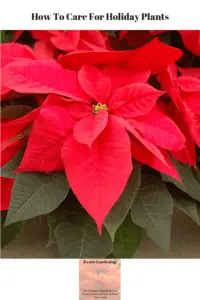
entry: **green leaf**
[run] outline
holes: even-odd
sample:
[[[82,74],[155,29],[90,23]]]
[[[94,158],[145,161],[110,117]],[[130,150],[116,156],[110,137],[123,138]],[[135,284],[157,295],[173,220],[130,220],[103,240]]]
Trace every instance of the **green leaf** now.
[[[47,220],[48,227],[49,229],[49,233],[48,242],[46,246],[46,248],[50,247],[56,243],[56,241],[54,235],[54,231],[57,226],[59,223],[52,215],[48,215]]]
[[[131,209],[131,215],[133,222],[145,229],[147,234],[160,248],[166,252],[170,251],[171,232],[171,228],[173,208],[173,200],[163,181],[159,177],[152,175],[144,174],[142,177],[142,181],[141,185]]]
[[[64,222],[68,220],[75,222],[78,224],[82,222],[82,218],[87,214],[78,201],[76,197],[70,189],[67,196],[65,199],[58,208],[48,215],[47,221],[49,229],[49,238],[46,247],[49,247],[56,243],[56,240],[54,235],[54,231],[57,226],[61,221]]]
[[[16,237],[22,230],[23,226],[23,222],[18,222],[14,224],[12,224],[6,227],[2,227],[1,230],[1,248],[4,248],[5,245],[9,244],[12,240],[16,238]]]
[[[71,189],[70,189],[68,194],[66,198],[58,208],[51,213],[51,220],[54,222],[62,222],[68,220],[71,222],[75,222],[77,224],[81,226],[85,217],[89,215],[87,213],[86,211],[82,206],[74,194]]]
[[[85,217],[81,226],[80,226],[74,222],[69,220],[65,222],[61,222],[54,230],[54,234],[59,250],[60,254],[62,258],[100,258],[108,256],[112,251],[112,242],[108,233],[104,226],[102,230],[102,235],[100,236],[96,225],[92,219],[89,216]]]
[[[121,225],[129,211],[131,207],[141,182],[141,166],[140,164],[135,162],[134,165],[134,169],[123,192],[119,199],[116,203],[112,209],[108,214],[104,223],[105,226],[110,234],[112,241],[114,241],[114,238],[117,228]]]
[[[78,201],[76,197],[70,189],[69,192],[66,198],[56,210],[54,210],[50,215],[49,214],[47,219],[49,230],[49,238],[46,247],[49,247],[55,243],[56,243],[54,232],[55,229],[60,222],[64,222],[69,220],[70,222],[74,222],[81,225],[83,221],[83,219],[87,214],[87,213],[83,208]]]
[[[174,200],[174,205],[184,213],[187,215],[195,222],[199,225],[200,225],[200,217],[199,213],[200,209],[200,203],[197,202],[192,198],[188,195],[176,187],[172,185],[171,184],[168,188]]]
[[[20,150],[12,159],[13,160],[11,160],[1,168],[1,175],[2,177],[11,178],[15,178],[15,174],[13,173],[19,166],[23,157],[24,153],[24,149]]]
[[[110,258],[116,259],[115,255],[112,253],[111,253],[107,256],[105,257],[109,259]]]
[[[175,161],[175,164],[180,176],[182,180],[182,183],[164,174],[161,174],[162,178],[164,181],[173,183],[175,185],[184,192],[190,196],[198,201],[200,201],[200,183],[196,176],[195,172],[194,171],[190,166],[182,164],[177,161]]]
[[[198,181],[200,182],[200,165],[197,164],[196,166],[195,175]]]
[[[4,30],[0,31],[0,42],[3,43],[8,43],[13,42],[13,32],[11,31]]]
[[[1,30],[0,33],[0,43],[4,43],[5,37],[5,31]]]
[[[128,214],[121,226],[118,228],[116,233],[115,238],[113,245],[113,254],[114,254],[116,258],[133,258],[134,255],[140,243],[140,242],[142,235],[142,229],[138,226],[132,222],[130,215],[131,214]]]
[[[40,215],[47,214],[51,212],[57,208],[64,200],[68,193],[70,188],[67,180],[65,174],[60,172],[48,174],[41,173],[35,172],[37,173],[20,173],[16,174],[15,181],[13,186],[10,205],[6,220],[6,226],[10,224],[15,222],[32,218]]]
[[[100,236],[95,223],[82,206],[73,193],[72,190],[70,190],[65,200],[55,211],[51,213],[52,222],[59,222],[55,229],[53,234],[59,249],[61,257],[66,258],[92,258],[105,257],[109,255],[112,251],[112,242],[110,236],[107,231],[105,227],[103,228],[102,235]]]

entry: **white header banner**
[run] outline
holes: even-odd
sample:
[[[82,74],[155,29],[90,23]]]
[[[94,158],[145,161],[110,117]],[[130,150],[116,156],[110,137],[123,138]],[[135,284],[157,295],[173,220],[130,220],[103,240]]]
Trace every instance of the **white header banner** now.
[[[198,4],[197,0],[190,0],[189,2],[179,1],[164,1],[156,0],[152,1],[142,0],[135,2],[124,0],[119,2],[115,1],[102,0],[98,1],[86,0],[82,1],[78,0],[68,1],[59,0],[53,1],[46,1],[36,0],[32,1],[18,0],[16,1],[6,0],[1,7],[0,15],[1,29],[6,30],[19,29],[17,30],[58,29],[64,30],[83,29],[95,29],[104,30],[111,29],[115,30],[130,29],[180,29],[200,29],[200,22]]]

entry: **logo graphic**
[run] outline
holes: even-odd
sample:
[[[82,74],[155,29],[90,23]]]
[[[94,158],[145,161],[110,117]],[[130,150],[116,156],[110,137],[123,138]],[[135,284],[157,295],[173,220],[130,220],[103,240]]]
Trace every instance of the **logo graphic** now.
[[[112,300],[120,300],[120,260],[112,259],[80,259],[79,262],[79,300],[95,300],[99,299]]]

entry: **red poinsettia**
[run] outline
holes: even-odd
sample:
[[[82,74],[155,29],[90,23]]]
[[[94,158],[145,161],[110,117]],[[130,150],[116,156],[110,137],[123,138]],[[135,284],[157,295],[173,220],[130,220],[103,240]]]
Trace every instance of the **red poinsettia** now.
[[[39,114],[36,118],[22,162],[17,171],[33,171],[50,172],[65,169],[70,185],[82,205],[95,220],[100,231],[104,219],[124,189],[132,169],[131,155],[143,162],[178,179],[179,177],[167,154],[167,150],[178,150],[184,147],[185,139],[182,133],[172,120],[160,110],[156,104],[158,99],[164,92],[157,90],[146,83],[150,73],[147,69],[151,66],[151,70],[154,74],[159,69],[158,62],[150,59],[150,53],[145,63],[141,62],[141,70],[137,74],[139,51],[129,62],[129,67],[109,66],[100,69],[87,64],[80,68],[78,72],[65,69],[54,61],[27,61],[22,64],[16,63],[4,69],[3,76],[6,84],[16,90],[25,93],[52,93],[68,97],[70,100],[53,95],[43,104]],[[135,149],[140,149],[141,155],[145,154],[146,158],[134,156]],[[157,41],[149,46],[156,50]],[[140,49],[142,57],[146,50]],[[106,54],[108,61],[110,54]],[[127,54],[119,54],[125,57]],[[102,57],[99,57],[98,65]],[[166,57],[162,65],[166,63]]]
[[[1,166],[8,162],[25,144],[27,140],[27,134],[24,134],[23,130],[32,123],[37,113],[37,109],[32,112],[27,114],[20,118],[16,119],[1,119],[1,155],[2,157],[1,162]],[[0,45],[1,55],[1,67],[2,69],[9,64],[17,61],[20,65],[24,61],[33,61],[37,59],[35,52],[28,46],[16,43],[6,43]],[[1,100],[11,101],[22,96],[21,94],[7,87],[3,82],[3,78],[1,76]],[[41,98],[42,97],[38,97],[38,103],[42,103]]]
[[[1,120],[1,158],[0,167],[2,167],[12,159],[17,153],[19,151],[24,147],[27,142],[30,132],[32,124],[39,112],[39,109],[35,109],[31,111],[31,112],[20,118],[12,120],[9,119]],[[1,203],[0,210],[7,210],[9,206],[11,192],[14,180],[8,178],[0,177],[1,185]]]
[[[35,51],[39,54],[44,52],[50,55],[53,53],[53,49],[56,48],[63,51],[69,52],[79,50],[90,51],[88,50],[97,51],[106,51],[107,48],[106,43],[108,37],[106,33],[102,31],[94,30],[63,30],[32,30],[30,32],[33,38],[37,40],[34,46]],[[17,31],[14,35],[14,40],[16,41],[22,33],[22,31]]]
[[[159,41],[159,39],[155,38],[149,43],[139,48],[134,50],[118,51],[110,51],[102,52],[98,51],[94,52],[89,51],[70,53],[66,55],[60,55],[58,61],[63,67],[73,69],[78,69],[84,64],[108,65],[112,64],[131,67],[138,70],[149,70],[153,74],[157,74],[159,70],[161,70],[170,64],[172,64],[178,60],[182,55],[182,51],[176,48],[167,45]]]
[[[199,147],[200,143],[200,106],[199,102],[200,90],[200,80],[196,77],[198,77],[198,69],[194,69],[190,68],[188,69],[179,68],[179,71],[187,76],[182,76],[178,77],[177,72],[177,68],[175,65],[171,65],[166,69],[159,73],[159,80],[164,89],[168,91],[169,96],[170,96],[174,103],[168,104],[168,112],[174,120],[179,126],[184,134],[186,138],[186,143],[184,148],[178,151],[173,151],[172,153],[174,157],[184,163],[192,165],[196,164],[196,156],[194,143],[196,143]]]
[[[121,32],[120,30],[119,40],[122,40],[124,37],[130,45],[135,48],[139,47],[143,45],[148,42],[148,40],[157,35],[159,35],[167,31],[165,30],[141,30],[143,31],[135,30],[122,30]],[[180,35],[185,48],[197,56],[200,56],[200,30],[180,30],[178,31]]]

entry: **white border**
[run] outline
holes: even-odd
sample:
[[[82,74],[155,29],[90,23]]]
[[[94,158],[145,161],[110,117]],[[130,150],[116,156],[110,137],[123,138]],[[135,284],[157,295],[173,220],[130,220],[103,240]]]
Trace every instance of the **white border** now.
[[[121,300],[145,300],[149,299],[158,300],[165,300],[174,299],[178,300],[199,299],[200,260],[185,259],[123,259],[121,262]],[[2,259],[0,262],[0,272],[1,292],[0,290],[1,299],[11,300],[15,299],[26,300],[56,300],[79,300],[79,260],[66,259],[66,260],[61,259],[53,260],[46,259],[40,260],[26,259],[18,260],[20,259],[7,260]]]
[[[146,259],[138,260],[140,259],[133,260],[123,259],[121,266],[121,281],[122,283],[121,300],[190,300],[199,299],[200,291],[199,293],[200,265],[200,260],[194,259],[195,260],[190,259],[186,260],[182,259]]]
[[[59,259],[55,260],[45,259],[41,260],[37,259],[0,259],[0,298],[6,300],[79,300],[79,260],[65,260]]]

